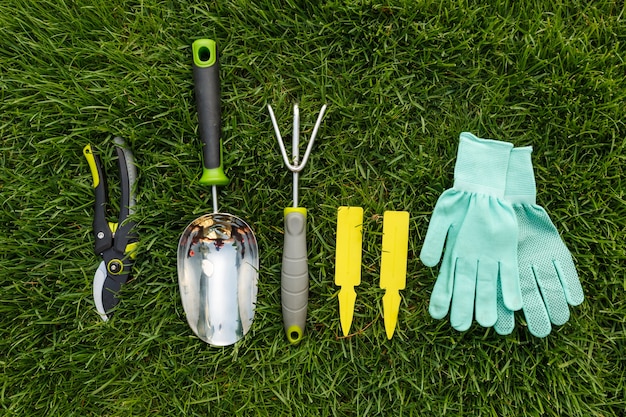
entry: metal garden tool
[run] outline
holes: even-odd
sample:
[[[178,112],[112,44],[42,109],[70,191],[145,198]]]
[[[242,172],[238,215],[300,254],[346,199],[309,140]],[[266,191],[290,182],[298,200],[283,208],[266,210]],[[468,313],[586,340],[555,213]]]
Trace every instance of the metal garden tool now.
[[[249,330],[253,321],[256,303],[259,260],[258,247],[254,233],[248,224],[235,215],[217,212],[217,185],[226,185],[229,181],[223,172],[222,149],[220,134],[220,89],[218,48],[213,40],[201,39],[193,42],[193,70],[200,136],[203,143],[203,173],[199,184],[212,186],[213,213],[201,216],[189,224],[180,238],[177,254],[178,279],[182,302],[188,323],[194,333],[202,340],[214,346],[225,346],[233,344],[242,338]]]
[[[363,215],[363,207],[347,207],[343,206],[338,208],[337,221],[335,284],[341,287],[338,297],[339,301],[340,321],[344,336],[349,334],[354,312],[355,301],[357,296],[354,287],[360,285],[361,279],[362,241]]]
[[[409,213],[405,211],[385,211],[383,218],[382,253],[380,279],[380,288],[386,290],[383,299],[383,309],[386,334],[388,339],[391,339],[395,330],[401,299],[399,291],[405,288],[406,282],[407,260],[409,229]]]
[[[92,174],[95,197],[93,228],[95,241],[94,252],[103,259],[95,273],[93,283],[93,293],[95,305],[98,313],[105,322],[109,319],[119,301],[118,294],[122,286],[128,281],[134,261],[134,253],[137,243],[137,236],[132,232],[136,222],[127,219],[133,214],[135,203],[135,193],[136,171],[132,152],[125,147],[124,142],[120,137],[114,138],[118,160],[120,186],[121,192],[118,222],[108,222],[106,218],[107,200],[107,184],[105,172],[100,159],[89,144],[84,147],[83,153],[87,160]]]
[[[306,321],[309,285],[306,236],[306,208],[298,207],[298,187],[299,173],[304,169],[309,157],[327,105],[322,107],[316,122],[302,160],[299,159],[299,111],[297,103],[294,108],[292,147],[292,163],[289,158],[272,108],[268,104],[268,109],[285,165],[293,174],[293,206],[284,209],[284,224],[285,228],[281,275],[281,298],[284,326],[288,340],[293,344],[298,343],[302,338]]]

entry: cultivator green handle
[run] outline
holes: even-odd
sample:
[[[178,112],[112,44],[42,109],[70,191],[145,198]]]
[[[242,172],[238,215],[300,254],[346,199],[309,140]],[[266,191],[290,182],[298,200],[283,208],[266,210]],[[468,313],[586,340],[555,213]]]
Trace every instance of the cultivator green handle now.
[[[284,223],[285,229],[281,276],[281,298],[284,326],[289,343],[296,344],[302,339],[304,331],[307,313],[309,280],[308,275],[308,267],[306,237],[306,209],[299,207],[289,207],[284,210]]]

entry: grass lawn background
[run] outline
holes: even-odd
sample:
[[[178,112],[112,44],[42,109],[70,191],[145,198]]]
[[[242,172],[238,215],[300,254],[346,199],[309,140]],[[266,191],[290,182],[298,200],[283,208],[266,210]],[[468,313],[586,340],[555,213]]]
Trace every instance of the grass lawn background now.
[[[433,0],[382,3],[366,1],[234,1],[8,0],[0,3],[0,414],[4,416],[342,415],[621,416],[626,408],[626,204],[624,174],[626,159],[626,9],[623,1],[542,1],[496,2]],[[463,334],[451,329],[448,320],[433,320],[426,310],[437,270],[424,267],[417,257],[438,195],[451,186],[459,132],[463,131],[533,147],[539,204],[545,207],[575,258],[586,300],[572,311],[571,320],[544,339],[531,337],[519,313],[515,331],[505,338],[477,325]],[[261,257],[258,305],[252,331],[233,348],[212,348],[193,336],[185,320],[177,284],[176,249],[180,234],[190,221],[211,210],[210,190],[197,184],[202,163],[191,72],[191,43],[202,36],[217,40],[221,48],[222,116],[225,165],[231,184],[220,189],[220,207],[251,222],[259,241]],[[91,142],[103,159],[112,185],[116,185],[113,136],[123,136],[135,154],[139,176],[136,220],[141,240],[133,280],[124,287],[118,312],[108,324],[98,319],[91,296],[93,275],[100,260],[93,252],[91,176],[81,148]],[[301,205],[308,208],[310,295],[306,338],[297,348],[288,344],[281,326],[280,275],[283,207],[291,205],[291,176],[283,166],[266,108],[271,103],[284,133],[290,132],[293,102],[300,102],[303,139],[307,139],[321,105],[329,106],[313,152],[300,181]],[[342,339],[334,278],[336,210],[341,205],[361,206],[365,209],[363,267],[351,337]],[[389,342],[384,333],[379,272],[383,211],[408,210],[411,214],[408,274],[395,337]],[[116,202],[120,192],[112,187],[111,200]]]

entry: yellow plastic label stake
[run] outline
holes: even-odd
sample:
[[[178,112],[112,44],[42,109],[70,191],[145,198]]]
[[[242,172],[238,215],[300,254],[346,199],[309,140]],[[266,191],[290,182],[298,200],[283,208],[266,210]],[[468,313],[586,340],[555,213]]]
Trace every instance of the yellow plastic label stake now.
[[[335,284],[341,287],[338,297],[339,299],[340,321],[344,336],[348,336],[353,317],[356,294],[354,287],[360,285],[361,276],[362,237],[363,209],[360,207],[347,207],[343,206],[338,208],[337,229],[336,258]]]
[[[399,291],[405,289],[406,283],[407,260],[409,228],[409,213],[405,211],[385,211],[383,219],[382,256],[381,263],[380,288],[386,290],[383,300],[383,307],[384,321],[387,338],[391,339],[395,330],[401,299]]]

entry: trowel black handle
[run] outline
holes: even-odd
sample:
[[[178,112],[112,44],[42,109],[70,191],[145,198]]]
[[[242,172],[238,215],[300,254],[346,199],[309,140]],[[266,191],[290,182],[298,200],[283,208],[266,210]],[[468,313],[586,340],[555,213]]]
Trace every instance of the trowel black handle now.
[[[194,87],[199,127],[199,134],[203,144],[203,173],[199,183],[206,185],[226,185],[229,181],[223,170],[221,138],[221,126],[219,60],[219,54],[216,42],[209,39],[200,39],[193,42],[192,46],[193,56],[193,69]]]

